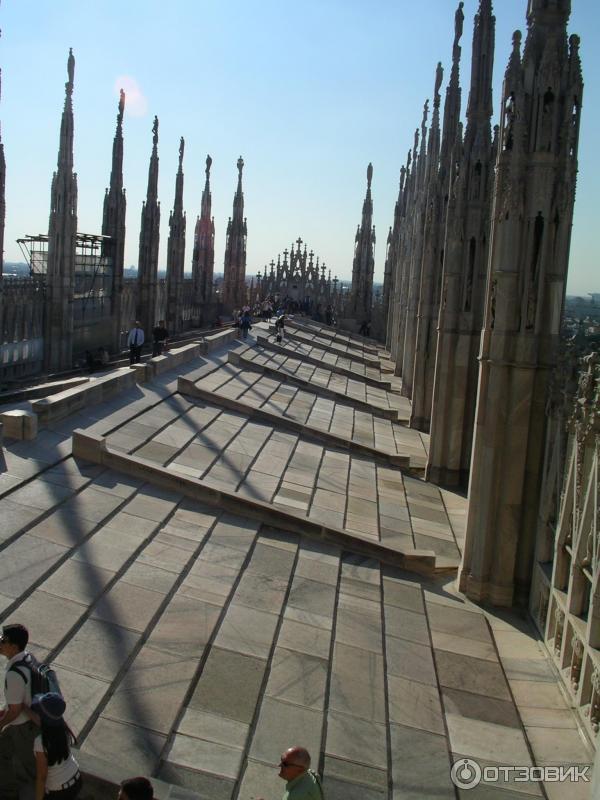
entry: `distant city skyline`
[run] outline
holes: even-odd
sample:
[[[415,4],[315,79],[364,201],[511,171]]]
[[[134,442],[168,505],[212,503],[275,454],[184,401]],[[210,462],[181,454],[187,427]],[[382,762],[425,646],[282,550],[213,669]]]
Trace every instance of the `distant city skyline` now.
[[[222,270],[226,228],[237,180],[236,158],[244,156],[245,211],[248,221],[248,277],[260,270],[300,236],[334,275],[347,281],[351,276],[354,237],[365,193],[367,163],[373,162],[374,223],[376,227],[375,280],[382,283],[388,227],[392,224],[399,174],[420,118],[424,100],[431,97],[437,60],[441,60],[448,78],[456,1],[430,0],[425,14],[422,5],[381,0],[367,7],[356,0],[309,1],[301,6],[266,2],[207,3],[201,7],[187,0],[176,0],[167,10],[158,0],[85,4],[72,0],[5,0],[1,7],[3,59],[0,117],[7,165],[5,261],[22,261],[16,238],[47,231],[51,179],[56,163],[68,49],[72,45],[75,57],[75,163],[79,187],[78,230],[90,233],[100,232],[103,194],[108,183],[119,87],[126,89],[124,182],[128,201],[125,265],[136,265],[141,207],[145,195],[153,115],[159,115],[161,228],[160,269],[165,268],[169,211],[172,206],[180,135],[186,138],[184,206],[187,212],[186,272],[190,272],[195,218],[200,210],[206,153],[212,156],[211,186],[216,232],[215,271]],[[568,294],[599,291],[596,234],[600,169],[594,140],[600,114],[600,91],[591,76],[600,74],[599,12],[593,0],[577,1],[568,30],[580,34],[585,87]],[[498,121],[500,89],[515,27],[525,31],[526,0],[496,0],[496,48],[494,78],[494,122]],[[478,0],[466,0],[461,69],[463,118],[468,98],[472,29]]]

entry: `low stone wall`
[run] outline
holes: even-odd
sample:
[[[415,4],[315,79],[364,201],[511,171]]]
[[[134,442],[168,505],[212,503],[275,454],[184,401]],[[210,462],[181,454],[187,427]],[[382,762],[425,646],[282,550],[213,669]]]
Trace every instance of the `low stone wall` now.
[[[0,416],[0,425],[2,426],[3,434],[9,438],[13,438],[19,440],[33,440],[37,436],[38,424],[38,419],[35,413],[20,409],[5,411]]]
[[[137,382],[142,383],[146,382],[193,359],[197,358],[204,352],[202,340],[189,343],[177,348],[170,350],[163,355],[151,357],[147,361],[133,365],[132,369],[135,373]]]
[[[123,390],[135,386],[136,380],[136,373],[128,368],[123,368],[97,378],[91,378],[87,384],[66,390],[51,396],[30,402],[31,411],[36,415],[40,426],[59,420],[84,408],[103,402]]]
[[[209,353],[231,342],[235,341],[238,337],[238,329],[232,327],[230,328],[226,328],[215,333],[203,337],[201,345],[202,349],[201,352],[205,354]]]

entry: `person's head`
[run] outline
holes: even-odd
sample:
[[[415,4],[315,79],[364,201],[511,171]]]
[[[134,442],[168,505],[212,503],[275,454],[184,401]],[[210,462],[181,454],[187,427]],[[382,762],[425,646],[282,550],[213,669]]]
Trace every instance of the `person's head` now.
[[[134,327],[138,328],[140,327],[140,323],[137,319],[134,323]]]
[[[124,780],[121,784],[118,800],[153,800],[153,787],[150,781],[144,777],[136,777]]]
[[[279,767],[279,777],[288,782],[293,780],[301,775],[309,769],[311,761],[310,755],[306,749],[298,746],[294,746],[287,749],[281,756]]]
[[[55,692],[35,694],[31,702],[31,710],[37,717],[41,730],[43,748],[50,766],[60,763],[68,758],[71,746],[75,741],[75,737],[63,718],[66,707],[65,702],[61,695]]]
[[[160,319],[159,324],[160,327],[164,327],[165,325],[165,321]]]
[[[26,649],[29,639],[29,633],[27,629],[24,625],[16,623],[3,626],[2,630],[2,634],[0,638],[0,654],[9,659]]]

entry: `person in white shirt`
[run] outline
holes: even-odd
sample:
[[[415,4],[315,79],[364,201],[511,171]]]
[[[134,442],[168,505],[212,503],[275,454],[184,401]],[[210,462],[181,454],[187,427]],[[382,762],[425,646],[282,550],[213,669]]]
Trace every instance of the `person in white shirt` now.
[[[128,333],[127,343],[130,349],[130,366],[140,361],[142,347],[144,343],[144,332],[140,325],[139,321],[135,321],[133,326]]]
[[[35,779],[35,761],[32,748],[37,729],[27,713],[31,700],[31,673],[26,664],[29,655],[26,650],[30,634],[25,626],[18,624],[8,624],[3,627],[0,639],[0,654],[7,659],[4,687],[6,707],[0,711],[0,794],[1,800],[32,800],[34,795]]]
[[[40,732],[34,741],[33,747],[36,765],[36,781],[35,800],[74,800],[80,792],[82,782],[79,766],[70,749],[76,742],[74,735],[63,718],[66,705],[61,695],[54,691],[33,696],[31,710],[40,724]]]

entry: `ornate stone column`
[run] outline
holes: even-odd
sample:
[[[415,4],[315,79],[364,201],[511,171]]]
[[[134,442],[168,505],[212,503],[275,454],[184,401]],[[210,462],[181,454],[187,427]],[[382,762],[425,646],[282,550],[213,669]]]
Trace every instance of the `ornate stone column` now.
[[[438,316],[442,281],[442,266],[444,258],[444,237],[446,228],[447,208],[453,158],[460,134],[460,116],[461,94],[459,83],[459,66],[461,51],[459,44],[463,29],[464,15],[462,9],[464,4],[460,1],[455,16],[455,34],[453,46],[451,75],[446,91],[442,140],[438,160],[434,157],[429,165],[428,195],[417,321],[410,425],[420,430],[429,432],[436,356]]]
[[[460,587],[471,598],[503,605],[526,601],[530,586],[542,463],[548,378],[554,367],[565,292],[577,166],[577,152],[582,86],[578,36],[567,41],[566,27],[570,12],[570,0],[529,0],[528,32],[522,61],[520,51],[521,33],[516,31],[503,89],[502,118],[494,195],[486,307],[481,346],[481,360],[469,494],[470,499]]]
[[[480,0],[478,12],[475,18],[471,65],[471,78],[464,143],[456,148],[453,160],[457,170],[450,187],[444,253],[442,296],[439,318],[435,376],[433,392],[430,447],[427,475],[429,480],[447,485],[467,485],[471,451],[479,366],[478,358],[483,316],[495,154],[495,147],[491,137],[492,96],[495,26],[491,0]]]

